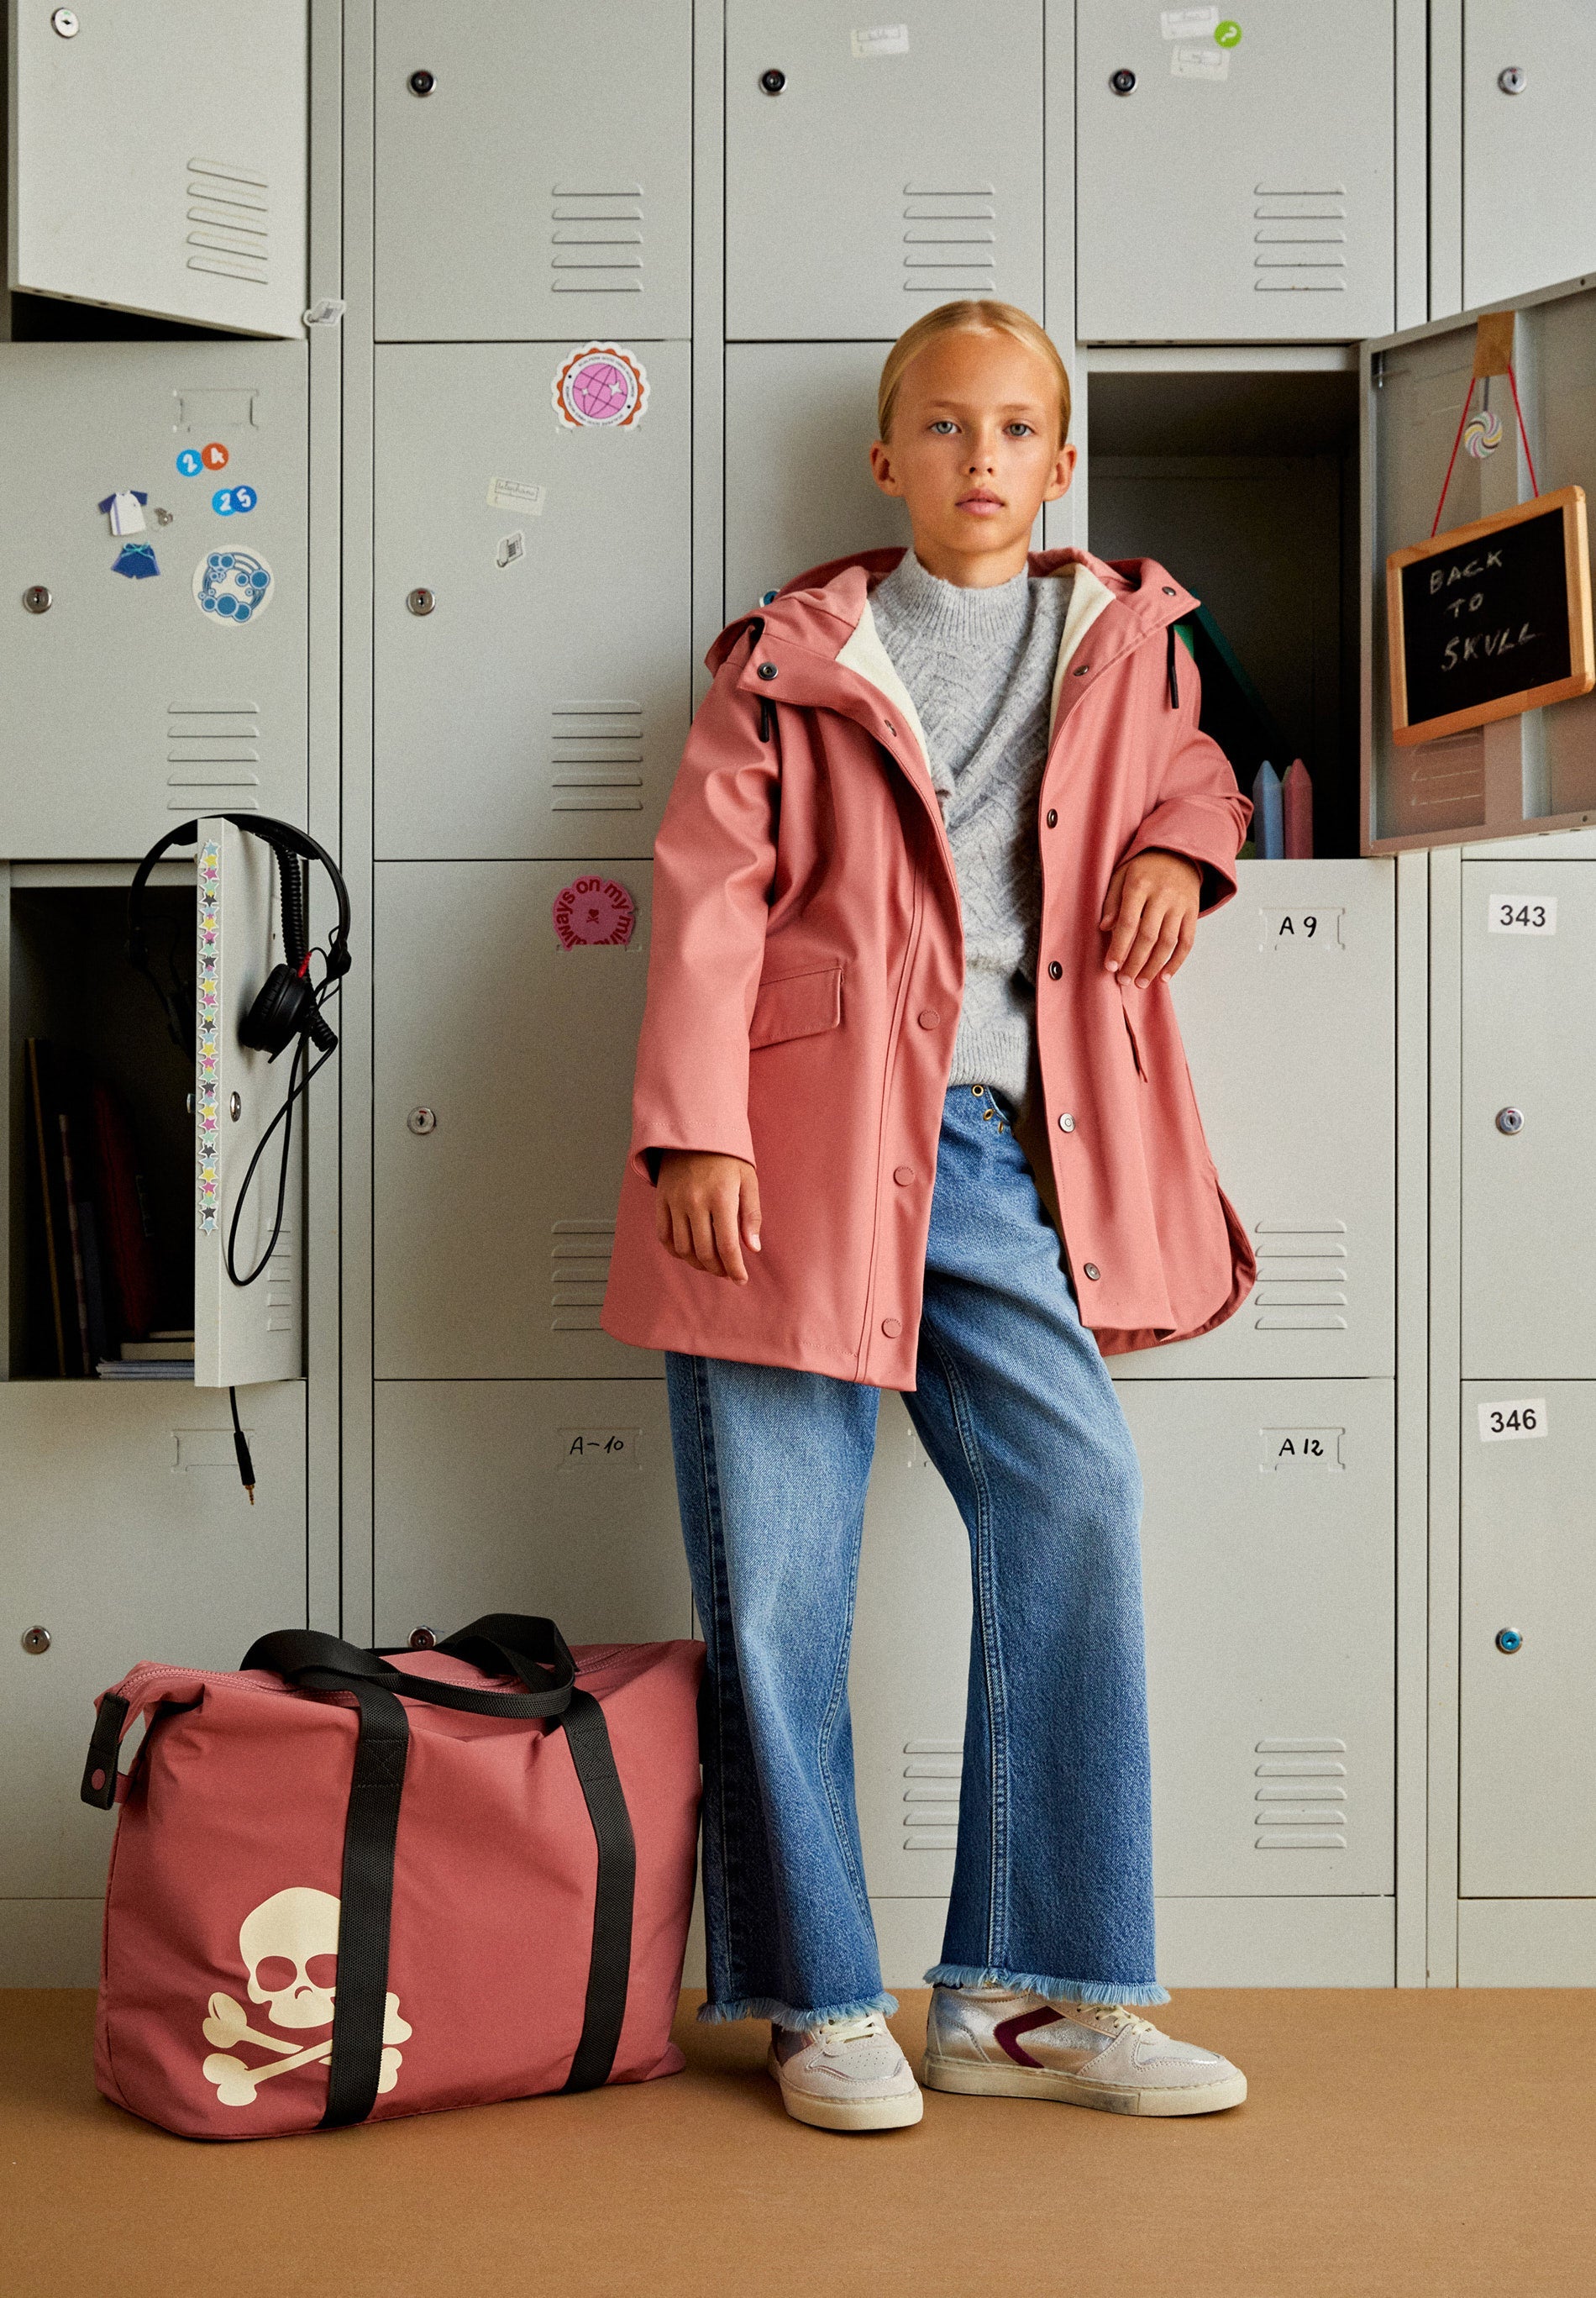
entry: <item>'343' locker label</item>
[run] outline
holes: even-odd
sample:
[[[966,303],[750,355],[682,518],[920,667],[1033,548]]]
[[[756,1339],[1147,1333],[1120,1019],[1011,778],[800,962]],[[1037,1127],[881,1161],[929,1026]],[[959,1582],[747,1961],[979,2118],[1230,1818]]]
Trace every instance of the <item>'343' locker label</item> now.
[[[1490,900],[1488,920],[1490,932],[1549,936],[1557,932],[1557,897],[1516,898],[1493,895]]]

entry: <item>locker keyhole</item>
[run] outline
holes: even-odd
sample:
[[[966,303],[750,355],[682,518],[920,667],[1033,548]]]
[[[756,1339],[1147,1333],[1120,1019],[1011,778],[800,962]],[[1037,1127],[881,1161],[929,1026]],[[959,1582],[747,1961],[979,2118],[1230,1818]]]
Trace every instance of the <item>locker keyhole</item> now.
[[[434,75],[429,70],[422,69],[410,73],[407,84],[413,95],[421,97],[428,96],[433,92],[436,83]]]
[[[783,70],[773,68],[761,72],[759,85],[768,95],[777,96],[785,87],[786,77]]]
[[[1109,85],[1113,92],[1121,96],[1127,96],[1136,88],[1137,83],[1137,73],[1131,68],[1119,68],[1110,77]]]

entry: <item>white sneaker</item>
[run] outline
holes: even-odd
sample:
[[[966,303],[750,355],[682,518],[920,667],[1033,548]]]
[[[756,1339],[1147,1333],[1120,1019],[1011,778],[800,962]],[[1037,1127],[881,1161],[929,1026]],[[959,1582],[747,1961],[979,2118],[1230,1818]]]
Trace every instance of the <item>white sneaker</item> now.
[[[923,2114],[923,2097],[907,2061],[881,2013],[874,2012],[827,2021],[814,2029],[791,2029],[773,2025],[768,2070],[778,2081],[787,2113],[801,2122],[832,2130],[856,2131],[897,2129],[918,2123]]]
[[[938,1988],[934,1990],[922,2078],[926,2087],[942,2091],[1061,2101],[1125,2114],[1181,2116],[1237,2106],[1246,2098],[1246,2078],[1225,2058],[1171,2038],[1125,2005],[1048,1999],[997,1987]]]

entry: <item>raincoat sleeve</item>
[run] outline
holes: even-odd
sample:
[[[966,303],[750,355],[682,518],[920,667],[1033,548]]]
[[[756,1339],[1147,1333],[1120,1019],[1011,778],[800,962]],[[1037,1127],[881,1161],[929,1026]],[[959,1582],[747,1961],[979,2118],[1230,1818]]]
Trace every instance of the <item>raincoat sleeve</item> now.
[[[779,764],[777,743],[760,740],[758,701],[736,684],[747,655],[742,648],[722,665],[693,723],[654,845],[651,946],[646,1007],[638,1045],[629,1161],[654,1183],[662,1149],[715,1152],[754,1162],[748,1114],[749,1030],[763,961],[769,896],[775,872]]]
[[[1177,725],[1158,783],[1158,797],[1121,858],[1123,863],[1149,849],[1171,851],[1198,864],[1203,873],[1198,908],[1203,914],[1225,904],[1236,892],[1235,860],[1252,818],[1252,802],[1238,789],[1230,764],[1213,740],[1199,731],[1200,682],[1196,665],[1182,653],[1179,662]]]

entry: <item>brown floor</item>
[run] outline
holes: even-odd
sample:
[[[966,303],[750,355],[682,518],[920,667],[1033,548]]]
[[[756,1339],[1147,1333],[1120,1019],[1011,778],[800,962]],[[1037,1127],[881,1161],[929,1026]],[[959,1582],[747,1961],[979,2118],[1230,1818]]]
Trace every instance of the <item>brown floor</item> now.
[[[325,2136],[222,2147],[175,2140],[99,2101],[88,2074],[92,1996],[14,1991],[0,1998],[1,2288],[8,2298],[870,2298],[1068,2293],[1090,2298],[1460,2298],[1596,2294],[1596,1991],[1186,1991],[1159,2023],[1231,2055],[1247,2071],[1253,2095],[1240,2110],[1200,2119],[1138,2121],[1061,2106],[932,2095],[917,2130],[844,2139],[792,2125],[762,2071],[763,2028],[695,2026],[687,1996],[679,2032],[690,2064],[680,2078],[588,2096],[534,2100]],[[924,2037],[925,1993],[909,1996],[894,2026],[911,2055]]]

